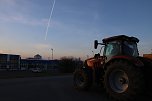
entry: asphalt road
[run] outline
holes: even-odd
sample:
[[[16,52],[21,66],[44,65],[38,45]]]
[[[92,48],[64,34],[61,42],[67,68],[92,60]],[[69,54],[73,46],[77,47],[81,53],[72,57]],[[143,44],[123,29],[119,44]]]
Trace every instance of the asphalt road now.
[[[106,96],[102,89],[98,89],[101,87],[94,87],[87,92],[83,91],[78,91],[73,87],[72,76],[57,76],[53,77],[43,77],[27,78],[9,79],[1,79],[0,82],[0,101],[109,101]],[[148,101],[147,98],[146,100]]]

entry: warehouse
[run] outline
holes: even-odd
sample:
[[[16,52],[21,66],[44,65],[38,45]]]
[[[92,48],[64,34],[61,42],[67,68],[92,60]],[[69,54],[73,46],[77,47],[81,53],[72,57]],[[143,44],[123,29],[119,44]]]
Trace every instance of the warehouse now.
[[[59,68],[58,63],[59,65],[59,60],[51,60],[35,59],[36,58],[30,59],[21,59],[20,55],[6,54],[0,54],[0,70],[3,71],[3,70],[6,71],[22,70],[29,70],[33,71],[37,69],[37,70],[44,71],[56,71],[54,72],[58,71]]]
[[[0,54],[0,70],[19,70],[20,68],[20,55],[6,54]]]
[[[34,71],[36,69],[42,71],[57,71],[58,69],[59,60],[45,60],[31,59],[21,59],[21,70],[30,70]]]

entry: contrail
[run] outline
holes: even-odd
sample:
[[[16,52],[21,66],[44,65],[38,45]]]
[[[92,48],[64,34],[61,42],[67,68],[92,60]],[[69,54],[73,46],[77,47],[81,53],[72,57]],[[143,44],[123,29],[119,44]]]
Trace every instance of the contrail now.
[[[51,21],[54,8],[56,0],[54,0],[53,4],[50,15],[49,19],[46,30],[45,37],[45,41],[47,39],[48,29],[50,25],[50,21]]]

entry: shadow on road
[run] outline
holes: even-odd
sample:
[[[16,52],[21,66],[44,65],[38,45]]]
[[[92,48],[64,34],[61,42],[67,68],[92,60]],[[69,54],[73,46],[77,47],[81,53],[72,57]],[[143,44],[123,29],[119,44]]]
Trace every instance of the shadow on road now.
[[[95,85],[93,85],[89,91],[80,91],[75,89],[73,85],[72,75],[68,75],[66,76],[60,76],[48,77],[24,78],[12,79],[0,80],[0,97],[1,101],[113,101],[108,98],[107,95],[102,87]],[[150,94],[146,96],[139,99],[141,100],[135,100],[138,101],[152,101],[151,96]]]
[[[101,87],[94,85],[95,86],[91,87],[92,88],[87,91],[76,91],[78,92],[82,94],[82,95],[91,96],[101,96],[100,99],[101,97],[102,101],[116,101],[108,96],[107,95],[105,89]],[[149,94],[145,93],[147,94],[137,97],[137,99],[135,100],[132,101],[152,101],[152,93],[147,93]],[[77,90],[76,88],[75,90]]]

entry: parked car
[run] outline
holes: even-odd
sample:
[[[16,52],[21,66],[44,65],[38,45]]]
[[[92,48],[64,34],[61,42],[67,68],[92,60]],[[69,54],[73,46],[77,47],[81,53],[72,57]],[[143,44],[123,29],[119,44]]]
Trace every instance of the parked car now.
[[[31,68],[30,70],[33,72],[42,72],[42,69],[40,68]]]

